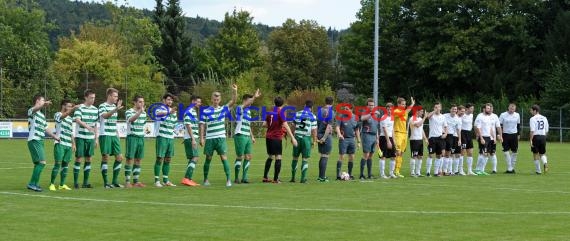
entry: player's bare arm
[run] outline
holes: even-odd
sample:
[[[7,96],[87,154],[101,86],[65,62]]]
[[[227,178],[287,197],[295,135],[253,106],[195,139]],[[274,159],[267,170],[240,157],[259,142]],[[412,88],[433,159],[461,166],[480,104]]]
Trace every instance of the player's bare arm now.
[[[232,98],[227,104],[228,107],[232,107],[236,102],[238,93],[237,94],[238,90],[238,86],[236,84],[232,84],[232,88],[231,86],[232,92]]]
[[[122,109],[124,106],[122,104],[122,100],[118,100],[117,103],[116,108],[108,112],[102,114],[101,116],[105,119],[107,119],[113,116],[113,114],[118,113],[118,111]]]

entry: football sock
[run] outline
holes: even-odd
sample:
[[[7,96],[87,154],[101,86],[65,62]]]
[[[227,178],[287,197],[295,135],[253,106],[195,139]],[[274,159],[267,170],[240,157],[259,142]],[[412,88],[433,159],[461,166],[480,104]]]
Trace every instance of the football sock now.
[[[431,173],[432,162],[432,158],[430,157],[429,156],[426,160],[426,173]]]
[[[85,162],[84,165],[84,171],[83,182],[84,186],[85,184],[89,184],[89,180],[91,168],[91,162]]]
[[[113,172],[112,183],[114,184],[118,184],[118,176],[119,176],[122,165],[122,162],[115,160],[114,164],[113,165]]]
[[[134,183],[138,183],[139,181],[140,174],[141,172],[141,168],[140,164],[134,164],[133,167],[133,181]]]
[[[170,182],[169,179],[170,165],[170,161],[165,161],[162,166],[163,182],[166,183]]]
[[[126,164],[125,167],[125,172],[124,170],[125,175],[125,179],[127,183],[129,183],[131,179],[132,167],[131,165]]]
[[[364,169],[366,164],[366,160],[365,159],[361,159],[360,166],[360,176],[362,177],[366,176],[364,174]]]
[[[69,163],[67,162],[63,162],[62,165],[60,176],[60,185],[64,185],[66,180],[68,169],[68,167]]]
[[[246,159],[243,163],[243,168],[242,181],[244,180],[248,180],[248,173],[250,165],[250,160],[248,160]],[[277,161],[279,161],[279,170],[280,172],[280,168],[281,160],[277,160],[276,161],[276,171],[278,176],[277,163]]]
[[[211,162],[211,156],[209,159],[207,156],[204,164],[203,169],[204,180],[208,180],[208,176]]]
[[[306,177],[308,169],[308,161],[304,160],[302,160],[302,166],[301,177],[301,181],[307,180],[306,179]]]
[[[61,166],[60,162],[56,162],[52,170],[51,175],[50,183],[53,184],[55,183],[55,180],[60,170],[60,164]]]
[[[196,162],[194,160],[190,160],[188,163],[185,175],[186,178],[191,179],[192,179],[194,170],[195,170],[196,166]]]
[[[154,165],[154,182],[158,182],[160,178],[160,174],[162,163],[162,162],[158,157]]]
[[[234,179],[239,179],[239,173],[241,169],[242,164],[241,159],[236,159],[234,165]]]
[[[515,152],[511,153],[511,159],[510,157],[511,162],[511,166],[513,170],[515,169],[516,165],[517,157],[517,153],[513,153]]]
[[[281,159],[276,159],[275,163],[274,172],[274,178],[273,176],[274,181],[278,181],[281,169],[282,161]],[[246,179],[247,181],[246,175],[246,171],[244,166],[244,179]],[[250,161],[246,160],[247,164],[245,164],[249,166],[249,162]]]
[[[268,177],[268,173],[270,169],[272,160],[271,158],[267,158],[265,163],[264,172],[264,176],[263,176],[266,180]]]
[[[230,174],[231,176],[229,162],[226,160],[222,160],[223,167],[226,178],[226,180],[230,180]]]
[[[75,163],[74,161],[74,168],[73,166],[74,170],[73,169],[74,184],[77,185],[78,183],[79,175],[80,171],[81,163],[76,161]]]
[[[293,160],[291,166],[291,170],[292,180],[295,180],[295,177],[297,168],[298,160]]]
[[[103,161],[101,164],[101,172],[103,180],[103,184],[106,185],[108,184],[108,165],[106,161]]]

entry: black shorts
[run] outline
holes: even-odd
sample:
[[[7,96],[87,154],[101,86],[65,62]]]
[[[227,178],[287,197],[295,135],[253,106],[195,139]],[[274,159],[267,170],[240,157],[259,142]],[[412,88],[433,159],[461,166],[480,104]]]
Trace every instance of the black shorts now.
[[[516,134],[507,134],[503,133],[502,136],[503,140],[502,144],[503,150],[503,152],[511,151],[514,153],[516,153],[518,149],[518,135]]]
[[[423,155],[423,140],[410,140],[410,144],[411,154],[412,157],[422,157]]]
[[[445,140],[446,145],[445,148],[446,152],[450,152],[453,154],[458,154],[462,151],[461,150],[458,144],[458,137],[451,135],[447,135],[446,139]]]
[[[431,154],[441,155],[443,150],[445,149],[445,139],[444,139],[440,137],[430,137],[428,141],[428,153]]]
[[[495,142],[490,139],[490,137],[483,137],[484,141],[485,139],[485,143],[486,144],[482,145],[480,140],[478,140],[479,146],[479,154],[487,153],[491,154],[495,153],[495,150],[496,146]]]
[[[461,144],[461,149],[473,149],[473,143],[472,132],[470,131],[462,130],[461,133],[461,140],[462,146]]]
[[[272,139],[266,138],[266,146],[267,154],[270,155],[282,155],[282,140]]]
[[[546,153],[546,136],[542,135],[534,135],[532,141],[532,145],[531,151],[535,154],[537,153],[542,155]]]
[[[328,136],[325,141],[325,142],[321,144],[320,142],[318,145],[318,150],[320,154],[325,154],[327,155],[331,153],[332,149],[332,137],[330,136]]]
[[[380,148],[383,154],[382,157],[387,158],[393,158],[397,155],[395,155],[395,151],[396,147],[392,137],[389,137],[390,141],[392,144],[392,148],[390,149],[387,148],[387,142],[385,137],[384,136],[380,136],[380,138],[379,142]]]

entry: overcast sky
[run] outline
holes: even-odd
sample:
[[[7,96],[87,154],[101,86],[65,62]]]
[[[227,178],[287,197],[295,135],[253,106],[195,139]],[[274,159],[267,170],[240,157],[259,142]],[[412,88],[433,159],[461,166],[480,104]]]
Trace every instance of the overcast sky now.
[[[222,21],[224,17],[225,12],[230,12],[235,8],[249,11],[254,17],[253,21],[273,26],[280,26],[288,17],[298,21],[302,19],[310,19],[315,20],[321,25],[338,29],[344,29],[349,27],[350,23],[356,20],[355,16],[360,7],[360,0],[181,0],[181,6],[186,16],[191,17],[199,16],[211,19]],[[131,7],[153,9],[155,5],[155,0],[126,0]]]

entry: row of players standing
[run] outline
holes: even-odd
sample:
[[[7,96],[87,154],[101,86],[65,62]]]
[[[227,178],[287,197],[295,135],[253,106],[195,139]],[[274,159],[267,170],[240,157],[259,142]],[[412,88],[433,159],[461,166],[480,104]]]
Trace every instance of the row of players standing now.
[[[511,103],[507,111],[498,116],[493,113],[493,106],[489,103],[485,104],[480,114],[473,120],[474,105],[458,106],[452,105],[449,113],[441,114],[441,104],[436,103],[432,111],[425,115],[423,110],[418,111],[416,116],[407,122],[408,115],[414,104],[413,97],[411,106],[406,109],[406,102],[402,97],[397,100],[398,108],[394,109],[392,103],[387,103],[388,117],[381,117],[381,113],[376,113],[376,118],[362,116],[362,127],[363,157],[361,161],[360,179],[372,178],[370,167],[376,139],[380,147],[379,173],[381,178],[394,178],[403,177],[400,172],[402,154],[406,149],[407,134],[406,123],[409,124],[411,156],[410,164],[411,176],[418,177],[423,176],[421,172],[424,142],[428,144],[428,151],[429,155],[426,161],[426,176],[456,175],[488,175],[485,169],[488,160],[492,161],[492,174],[497,173],[496,142],[501,141],[507,168],[505,173],[514,174],[521,128],[519,115],[516,111],[516,105]],[[546,172],[548,169],[546,151],[546,137],[548,130],[548,120],[540,114],[540,108],[537,104],[531,107],[530,132],[531,151],[534,155],[535,172],[541,175],[541,162]],[[473,129],[479,145],[479,154],[475,170],[472,169],[473,161]],[[423,127],[425,120],[429,121],[429,135],[426,137]],[[385,174],[385,159],[390,159],[389,175]],[[463,162],[467,159],[468,174],[464,172]],[[370,109],[374,108],[373,100],[369,99],[367,105]],[[407,114],[403,115],[397,112],[405,109]],[[351,174],[351,160],[349,160],[349,174]],[[367,166],[367,177],[363,170]],[[435,164],[432,171],[432,165],[435,158]],[[343,146],[340,140],[339,149]]]
[[[74,176],[74,187],[79,188],[80,159],[85,157],[83,187],[90,188],[89,177],[94,149],[100,144],[102,157],[101,170],[105,188],[124,187],[117,182],[122,165],[122,156],[116,126],[118,111],[123,108],[116,89],[110,88],[107,92],[107,100],[97,108],[93,106],[95,95],[92,91],[85,91],[85,103],[74,106],[68,101],[62,101],[62,110],[55,114],[56,133],[47,132],[57,141],[54,147],[55,164],[52,172],[50,190],[55,190],[55,178],[59,172],[61,176],[59,189],[71,189],[64,184],[71,155],[75,151]],[[442,171],[450,175],[463,174],[462,161],[457,159],[458,150],[465,150],[470,174],[484,173],[484,166],[489,155],[496,161],[494,154],[494,134],[495,128],[490,128],[495,122],[498,138],[502,138],[500,126],[486,109],[484,117],[475,120],[481,153],[475,173],[471,172],[472,142],[469,137],[472,126],[472,106],[459,107],[459,115],[455,106],[441,119],[441,105],[434,105],[434,111],[421,118],[414,118],[409,124],[412,130],[411,141],[412,155],[411,166],[413,176],[420,176],[423,147],[422,139],[427,139],[421,127],[426,119],[430,119],[429,155],[426,166],[428,175],[431,169],[431,159],[436,155],[436,176]],[[406,99],[399,98],[394,112],[405,111],[405,113],[394,113],[405,118],[386,118],[378,123],[379,113],[363,115],[358,123],[355,116],[345,121],[337,120],[336,133],[339,138],[339,159],[337,163],[337,179],[339,179],[345,154],[349,157],[348,170],[351,179],[355,149],[362,141],[363,155],[360,165],[360,178],[372,178],[371,170],[374,147],[382,149],[380,161],[380,176],[384,178],[385,158],[390,158],[390,178],[403,177],[400,173],[402,157],[407,145],[407,118],[410,108],[406,109]],[[320,157],[318,181],[327,181],[326,172],[328,156],[332,150],[332,122],[318,119],[311,113],[312,101],[306,101],[305,109],[295,114],[294,133],[280,115],[269,115],[263,125],[268,128],[266,135],[267,158],[264,173],[264,182],[279,182],[282,149],[281,140],[286,132],[293,144],[292,182],[294,182],[299,157],[302,156],[301,171],[301,182],[307,182],[308,159],[312,148],[318,141]],[[185,132],[184,143],[188,165],[182,185],[197,186],[192,177],[198,158],[198,137],[206,156],[204,167],[204,184],[209,185],[208,176],[210,163],[214,152],[220,155],[226,175],[226,185],[231,186],[229,166],[226,155],[225,132],[225,123],[218,118],[224,107],[231,107],[237,100],[237,86],[233,85],[233,97],[227,105],[220,106],[221,94],[217,92],[212,93],[213,115],[207,120],[198,122],[188,116],[184,117]],[[137,95],[133,100],[134,107],[126,111],[127,133],[125,176],[127,186],[131,186],[131,174],[133,177],[133,186],[145,186],[139,181],[140,161],[144,156],[144,127],[146,120],[144,97]],[[155,186],[176,186],[169,180],[170,162],[174,152],[174,127],[177,123],[176,108],[170,108],[170,112],[164,120],[156,122],[156,160],[154,168]],[[38,179],[45,162],[43,150],[43,139],[47,121],[39,109],[50,103],[41,96],[35,96],[33,107],[28,111],[30,132],[28,145],[34,164],[34,169],[28,189],[39,190]],[[247,174],[252,153],[252,144],[256,142],[246,117],[241,119],[235,131],[236,158],[235,165],[235,183],[248,183]],[[544,136],[548,130],[548,121],[538,114],[539,106],[532,106],[535,121],[531,120],[531,140],[533,152],[540,154],[546,169]],[[512,151],[511,155],[507,157],[508,173],[514,173],[518,143],[511,137],[504,143],[505,153]],[[512,118],[499,118],[500,123],[507,125],[506,130],[515,130],[512,125],[521,121],[510,105],[508,113]],[[243,95],[241,109],[250,105],[260,94],[258,90],[255,95]],[[111,155],[115,156],[112,183],[107,179],[108,161]],[[201,104],[200,97],[193,97],[192,101],[195,107],[189,111],[194,117]],[[172,107],[174,96],[165,94],[162,101],[167,107]],[[274,179],[270,180],[267,176],[273,159],[276,159]],[[332,98],[327,96],[324,116],[335,114],[326,112],[332,105]],[[283,100],[279,96],[274,100],[275,108],[283,107]],[[370,98],[366,103],[369,110],[374,109],[374,103]],[[77,124],[74,137],[71,124],[74,120]],[[392,115],[392,106],[389,102],[387,115]],[[243,176],[241,182],[238,177],[243,165]],[[165,109],[156,113],[166,115],[169,110]],[[520,124],[516,133],[503,133],[508,136],[520,132]],[[307,109],[313,118],[305,118]],[[461,118],[460,124],[456,126],[456,118]],[[159,179],[162,170],[163,184]],[[455,156],[455,162],[450,159],[451,155]],[[539,164],[536,173],[541,173]],[[441,156],[444,150],[445,161]],[[365,166],[368,172],[364,173]]]

